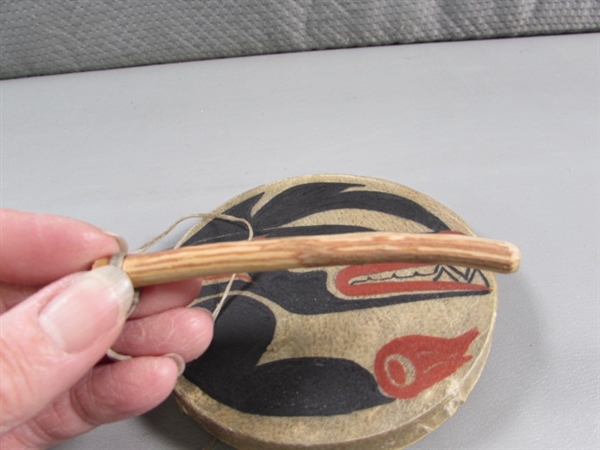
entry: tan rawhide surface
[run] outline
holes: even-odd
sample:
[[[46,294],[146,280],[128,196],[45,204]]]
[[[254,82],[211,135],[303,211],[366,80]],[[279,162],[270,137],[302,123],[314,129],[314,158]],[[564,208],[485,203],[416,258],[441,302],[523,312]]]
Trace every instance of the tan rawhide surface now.
[[[183,409],[218,438],[239,449],[400,449],[440,426],[466,398],[479,377],[489,353],[496,309],[497,287],[493,273],[484,270],[459,267],[448,261],[442,264],[404,262],[318,268],[303,268],[238,274],[230,296],[215,325],[215,339],[207,353],[189,365],[177,385],[176,396]],[[215,212],[245,217],[253,226],[257,241],[290,237],[369,231],[420,234],[427,236],[473,236],[472,231],[456,214],[432,199],[400,185],[386,181],[352,176],[329,175],[294,178],[255,189],[228,202]],[[188,233],[189,245],[247,239],[245,227],[211,218]],[[214,309],[228,278],[212,276],[205,278],[196,306]]]

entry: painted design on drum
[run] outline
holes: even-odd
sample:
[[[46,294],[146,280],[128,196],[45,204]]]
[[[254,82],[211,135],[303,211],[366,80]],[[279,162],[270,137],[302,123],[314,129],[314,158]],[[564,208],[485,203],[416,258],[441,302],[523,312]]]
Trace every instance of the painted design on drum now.
[[[451,375],[473,357],[465,354],[474,339],[479,335],[479,331],[474,328],[455,338],[443,338],[420,335],[408,335],[392,340],[381,348],[377,353],[374,366],[376,379],[385,393],[399,399],[406,399],[414,397],[424,390],[431,387],[443,379]]]
[[[445,298],[487,295],[491,285],[481,271],[444,265],[432,266],[417,264],[374,264],[343,268],[333,275],[323,270],[287,271],[241,274],[236,278],[232,295],[219,317],[213,342],[205,354],[187,365],[184,376],[212,398],[241,412],[274,416],[327,416],[348,413],[396,401],[398,397],[382,377],[349,359],[330,357],[308,357],[286,358],[258,364],[271,343],[277,326],[275,314],[268,305],[272,302],[290,313],[301,316],[336,314]],[[413,200],[394,194],[369,190],[359,184],[317,182],[290,187],[261,204],[264,194],[253,196],[222,212],[246,219],[251,223],[258,238],[374,231],[370,228],[353,224],[293,225],[296,221],[315,214],[343,209],[355,210],[358,214],[382,213],[416,223],[433,233],[452,232],[444,222]],[[242,225],[214,219],[192,236],[185,245],[246,239],[247,231]],[[470,357],[465,356],[449,365],[430,361],[426,377],[417,371],[417,376],[429,381],[413,383],[413,388],[401,394],[413,396],[457,370]],[[227,280],[205,279],[197,306],[213,310]],[[394,383],[399,384],[399,367],[384,362],[384,374],[391,375]],[[389,344],[398,352],[404,338],[400,336]],[[433,337],[423,343],[439,342]],[[335,278],[329,284],[328,277]]]

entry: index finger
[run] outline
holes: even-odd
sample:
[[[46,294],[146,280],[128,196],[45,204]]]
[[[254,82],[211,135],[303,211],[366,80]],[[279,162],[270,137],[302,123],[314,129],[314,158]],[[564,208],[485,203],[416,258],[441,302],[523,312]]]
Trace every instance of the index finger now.
[[[77,220],[55,215],[30,213],[7,209],[0,209],[0,282],[24,285],[41,285],[46,284],[72,273],[89,269],[94,260],[123,251],[117,238],[94,226]]]

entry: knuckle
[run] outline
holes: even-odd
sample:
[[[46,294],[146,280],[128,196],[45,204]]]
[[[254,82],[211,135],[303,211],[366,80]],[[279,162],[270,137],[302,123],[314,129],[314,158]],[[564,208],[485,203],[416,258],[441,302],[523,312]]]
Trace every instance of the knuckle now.
[[[8,429],[18,424],[24,417],[26,410],[35,391],[30,384],[27,368],[23,358],[24,352],[18,343],[12,341],[8,341],[0,337],[0,415],[3,419],[0,423],[0,432],[4,432]]]

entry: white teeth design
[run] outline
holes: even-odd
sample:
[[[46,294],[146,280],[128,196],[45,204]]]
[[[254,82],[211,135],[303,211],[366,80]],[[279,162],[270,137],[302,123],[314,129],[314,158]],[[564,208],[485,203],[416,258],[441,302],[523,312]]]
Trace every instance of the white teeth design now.
[[[394,271],[387,271],[356,277],[352,279],[351,284],[358,284],[372,282],[379,282],[383,281],[390,282],[398,282],[407,279],[418,277],[432,277],[436,275],[439,266],[434,267],[410,268]]]
[[[489,283],[480,270],[468,268],[459,268],[452,266],[438,266],[436,267],[438,274],[432,279],[435,281],[453,281],[463,283],[467,283],[489,287]]]
[[[467,268],[459,268],[452,266],[445,266],[439,265],[437,266],[415,267],[403,269],[395,271],[380,272],[372,274],[354,277],[350,282],[351,285],[356,285],[368,283],[387,282],[417,281],[430,281],[453,282],[472,284],[489,287],[489,283],[483,275],[480,270]]]

